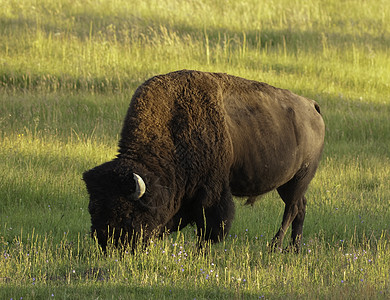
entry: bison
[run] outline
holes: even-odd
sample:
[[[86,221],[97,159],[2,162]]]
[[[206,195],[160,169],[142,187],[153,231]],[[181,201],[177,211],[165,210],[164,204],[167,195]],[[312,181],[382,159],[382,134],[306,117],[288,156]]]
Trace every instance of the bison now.
[[[276,88],[267,84],[225,74],[183,70],[153,77],[138,87],[132,98],[123,125],[117,158],[85,172],[83,176],[90,198],[89,207],[92,235],[96,236],[99,244],[105,249],[110,235],[114,241],[132,245],[141,237],[144,242],[167,231],[175,231],[189,224],[195,224],[200,241],[217,242],[224,238],[231,226],[235,210],[233,196],[249,197],[248,203],[253,204],[255,197],[276,189],[285,204],[285,208],[282,223],[271,244],[274,249],[281,249],[283,239],[288,228],[292,222],[292,246],[299,251],[306,208],[305,192],[317,169],[323,148],[325,128],[318,104],[314,101],[297,95],[287,90]]]

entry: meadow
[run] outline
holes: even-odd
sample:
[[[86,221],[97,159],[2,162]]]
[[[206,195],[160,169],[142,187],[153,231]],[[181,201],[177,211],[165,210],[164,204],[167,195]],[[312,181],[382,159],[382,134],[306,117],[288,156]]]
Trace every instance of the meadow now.
[[[387,1],[337,0],[241,0],[157,0],[1,0],[0,9],[0,299],[364,299],[388,299],[390,295],[390,8]],[[134,255],[110,247],[105,256],[89,234],[88,196],[81,177],[85,170],[115,157],[122,123],[133,92],[144,81],[152,76],[180,69],[192,69],[226,73],[268,83],[316,100],[319,104],[327,127],[325,149],[319,169],[307,193],[308,203],[301,254],[269,252],[267,245],[281,222],[284,206],[277,193],[272,192],[259,199],[253,207],[243,206],[244,199],[236,199],[236,216],[231,230],[225,241],[198,253],[193,226],[152,242],[145,251],[138,250]]]

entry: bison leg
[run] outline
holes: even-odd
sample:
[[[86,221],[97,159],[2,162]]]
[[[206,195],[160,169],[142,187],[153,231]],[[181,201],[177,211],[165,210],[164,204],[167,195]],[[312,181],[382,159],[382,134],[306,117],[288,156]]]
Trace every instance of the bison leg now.
[[[292,223],[291,246],[296,252],[300,252],[300,244],[302,237],[303,225],[306,212],[306,199],[304,195],[310,182],[314,176],[316,170],[318,166],[318,160],[312,162],[315,163],[307,164],[303,168],[299,170],[291,180],[277,189],[278,192],[285,204],[285,209],[281,227],[275,236],[272,241],[272,248],[281,248],[284,236],[291,223]]]
[[[294,251],[299,252],[300,245],[300,241],[302,236],[303,226],[306,210],[306,199],[304,195],[310,180],[297,180],[297,177],[294,178],[282,186],[278,188],[278,192],[285,204],[285,208],[282,223],[280,228],[273,239],[271,245],[273,249],[277,248],[281,249],[283,240],[286,233],[291,223],[292,223],[292,237],[291,246],[296,250]]]
[[[235,208],[230,188],[226,188],[222,193],[219,201],[211,207],[202,208],[201,216],[200,214],[196,222],[197,228],[197,234],[199,238],[199,242],[206,241],[210,240],[213,244],[219,242],[224,239],[224,238],[229,231],[231,226],[232,222],[234,216]]]
[[[303,195],[298,203],[298,212],[295,218],[292,223],[291,244],[291,245],[296,252],[299,252],[300,248],[300,244],[302,236],[303,230],[303,225],[305,217],[306,211],[306,204],[307,200],[306,199]]]

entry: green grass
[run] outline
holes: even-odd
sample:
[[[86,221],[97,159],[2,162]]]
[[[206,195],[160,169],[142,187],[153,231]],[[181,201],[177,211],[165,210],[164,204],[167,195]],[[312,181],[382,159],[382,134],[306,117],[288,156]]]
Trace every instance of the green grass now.
[[[29,299],[56,298],[71,299],[247,299],[281,299],[290,298],[311,299],[388,298],[390,294],[390,209],[390,117],[390,8],[386,1],[326,1],[314,0],[296,1],[286,0],[256,1],[162,0],[128,1],[8,0],[0,3],[0,299]],[[184,68],[222,72],[266,82],[318,100],[327,126],[325,150],[319,170],[309,189],[302,254],[268,253],[267,245],[281,222],[284,205],[275,192],[260,198],[253,208],[242,205],[243,201],[236,199],[236,215],[231,232],[225,242],[213,246],[204,253],[197,253],[192,227],[153,243],[146,252],[138,251],[134,256],[111,248],[105,257],[89,235],[88,197],[81,176],[83,171],[115,157],[120,130],[132,94],[137,86],[151,76]]]

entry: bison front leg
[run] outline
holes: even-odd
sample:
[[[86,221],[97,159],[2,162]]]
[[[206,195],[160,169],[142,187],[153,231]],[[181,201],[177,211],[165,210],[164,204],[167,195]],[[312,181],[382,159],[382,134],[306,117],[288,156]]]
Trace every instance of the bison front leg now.
[[[220,198],[215,204],[211,206],[206,208],[202,206],[202,212],[198,217],[196,222],[197,228],[197,233],[200,245],[205,241],[211,241],[212,243],[216,243],[222,241],[231,228],[232,221],[234,217],[235,208],[230,188],[225,188],[221,194]]]

